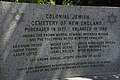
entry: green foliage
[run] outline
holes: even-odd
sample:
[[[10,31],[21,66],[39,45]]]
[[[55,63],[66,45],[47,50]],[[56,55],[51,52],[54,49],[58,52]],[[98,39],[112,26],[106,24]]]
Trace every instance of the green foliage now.
[[[72,5],[72,0],[63,0],[63,4],[66,5]]]
[[[31,3],[38,3],[43,4],[47,4],[48,0],[31,0]]]
[[[119,6],[120,8],[120,0],[0,0],[0,1],[4,1],[15,2],[23,2],[32,3],[45,4],[55,4],[56,1],[56,3],[57,4],[70,5],[78,5],[91,6]],[[62,2],[58,3],[57,2],[59,2],[60,1],[64,1],[61,3]]]
[[[32,3],[45,4],[53,4],[54,5],[56,1],[57,0],[1,0],[3,1],[16,2],[28,2]],[[76,0],[67,0],[63,0],[63,3],[61,4],[66,5],[77,5],[75,4],[74,4]],[[78,1],[80,0],[77,0]]]
[[[31,3],[35,3],[44,4],[54,4],[55,2],[55,0],[29,0],[30,4]],[[27,2],[28,0],[15,0],[15,2]]]

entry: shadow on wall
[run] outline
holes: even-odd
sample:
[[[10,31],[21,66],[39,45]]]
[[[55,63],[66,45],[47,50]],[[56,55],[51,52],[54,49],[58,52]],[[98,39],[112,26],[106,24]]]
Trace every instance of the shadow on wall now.
[[[67,78],[63,80],[94,80],[89,78],[88,78],[76,77],[74,78]]]

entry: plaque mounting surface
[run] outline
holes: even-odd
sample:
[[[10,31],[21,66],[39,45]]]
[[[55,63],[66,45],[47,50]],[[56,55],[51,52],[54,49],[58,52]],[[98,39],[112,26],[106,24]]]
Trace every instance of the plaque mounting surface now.
[[[55,78],[73,77],[77,76],[94,75],[106,74],[119,73],[120,69],[119,70],[120,64],[120,54],[119,56],[120,50],[120,18],[119,11],[120,13],[120,8],[116,7],[117,8],[107,7],[88,7],[82,6],[78,7],[70,6],[63,6],[41,5],[36,4],[16,3],[10,3],[2,2],[0,6],[0,53],[1,75],[0,79],[3,80],[43,80]]]

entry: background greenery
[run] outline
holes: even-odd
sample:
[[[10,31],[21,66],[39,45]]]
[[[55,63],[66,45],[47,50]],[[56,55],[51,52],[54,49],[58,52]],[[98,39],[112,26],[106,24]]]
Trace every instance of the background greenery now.
[[[0,0],[3,1],[16,2],[21,2],[32,3],[45,4],[52,4],[55,5],[53,4],[62,5],[78,5],[91,6],[115,6],[120,7],[120,0]]]

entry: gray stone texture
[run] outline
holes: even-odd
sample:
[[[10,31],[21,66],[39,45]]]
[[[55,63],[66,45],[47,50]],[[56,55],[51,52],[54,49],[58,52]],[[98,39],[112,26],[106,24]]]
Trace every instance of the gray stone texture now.
[[[4,2],[0,2],[0,80],[52,80],[56,78],[61,78],[81,76],[101,75],[106,75],[118,74],[120,71],[120,7],[101,7],[79,6],[68,6],[46,5],[33,4],[23,3],[16,3]]]

